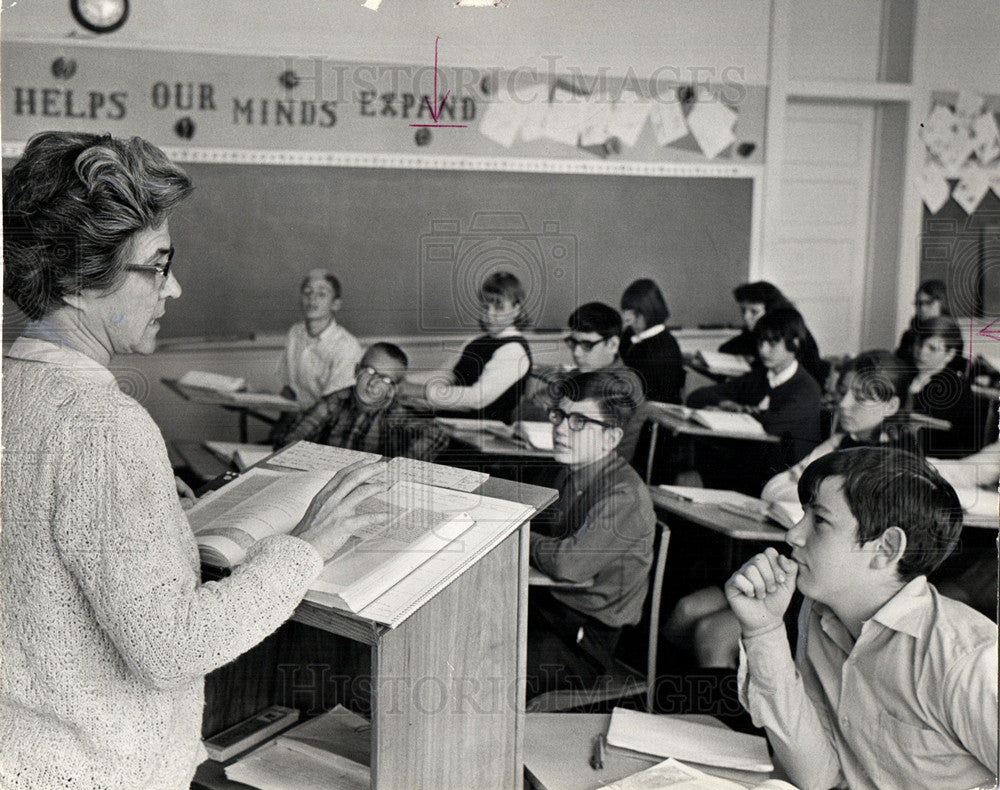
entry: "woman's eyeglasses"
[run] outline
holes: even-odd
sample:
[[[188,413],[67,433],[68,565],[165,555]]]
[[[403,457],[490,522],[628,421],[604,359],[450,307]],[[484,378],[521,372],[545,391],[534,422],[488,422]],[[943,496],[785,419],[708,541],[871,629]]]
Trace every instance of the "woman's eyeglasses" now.
[[[593,348],[602,343],[606,343],[609,338],[604,338],[594,341],[582,340],[567,336],[563,340],[566,346],[572,351],[577,347],[581,347],[583,351],[588,353],[593,350]]]
[[[609,422],[598,420],[578,412],[566,412],[559,408],[551,408],[548,412],[548,420],[552,425],[557,426],[566,420],[570,430],[576,432],[581,431],[589,423],[595,424],[608,428],[617,427]]]
[[[146,266],[134,265],[125,266],[125,270],[151,273],[155,273],[161,279],[159,285],[162,287],[166,282],[169,277],[173,260],[175,250],[172,246],[166,254],[166,261]]]

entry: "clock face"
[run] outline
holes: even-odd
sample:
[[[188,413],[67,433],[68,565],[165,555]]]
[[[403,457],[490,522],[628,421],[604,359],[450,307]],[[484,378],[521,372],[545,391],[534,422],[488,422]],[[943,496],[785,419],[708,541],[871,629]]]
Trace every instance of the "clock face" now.
[[[116,30],[122,26],[126,20],[129,11],[128,0],[71,0],[71,9],[76,21],[89,30],[100,33],[110,32]]]

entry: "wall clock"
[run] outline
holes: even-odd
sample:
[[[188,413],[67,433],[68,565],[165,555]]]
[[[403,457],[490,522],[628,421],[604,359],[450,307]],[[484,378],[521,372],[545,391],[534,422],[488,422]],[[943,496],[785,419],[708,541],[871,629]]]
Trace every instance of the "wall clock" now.
[[[70,5],[72,13],[77,22],[85,28],[96,33],[108,33],[119,29],[126,21],[129,11],[129,0],[71,0]]]

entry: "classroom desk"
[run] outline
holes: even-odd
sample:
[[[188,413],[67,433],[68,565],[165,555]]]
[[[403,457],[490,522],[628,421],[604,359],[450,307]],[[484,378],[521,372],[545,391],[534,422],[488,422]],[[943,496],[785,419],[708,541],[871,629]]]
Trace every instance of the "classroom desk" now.
[[[275,414],[279,411],[277,407],[273,407],[266,405],[259,406],[234,404],[214,390],[188,386],[181,384],[178,379],[162,378],[162,383],[186,401],[201,404],[218,406],[226,410],[237,413],[239,421],[239,442],[248,443],[248,417],[252,417],[272,426],[277,420]],[[289,405],[287,410],[292,410],[293,406]]]
[[[349,693],[357,695],[359,687],[368,698],[372,728],[372,788],[427,788],[431,790],[489,788],[519,788],[522,781],[527,610],[528,546],[529,524],[526,520],[485,556],[394,629],[343,611],[303,601],[291,620],[336,636],[316,663],[338,675],[349,673],[350,660],[362,659],[358,668],[364,682],[351,681]],[[491,477],[478,490],[485,495],[523,502],[538,512],[556,500],[556,491]],[[228,705],[230,698],[266,687],[272,698],[258,701],[257,708],[288,702],[276,698],[277,690],[261,683],[259,661],[241,678],[227,677],[220,705]],[[217,764],[199,771],[199,783],[208,788],[240,787],[234,784],[212,784],[208,780],[219,773]],[[234,706],[228,721],[213,715],[215,732],[248,716]],[[305,693],[313,708],[324,692],[304,687],[295,676],[293,691]],[[326,699],[324,707],[332,707],[340,699]]]
[[[644,407],[644,415],[651,425],[649,452],[646,463],[646,478],[647,483],[651,480],[656,447],[661,427],[669,431],[675,437],[684,436],[688,441],[689,464],[694,467],[693,451],[694,452],[693,440],[697,438],[732,439],[761,443],[779,443],[781,438],[768,434],[752,434],[737,432],[713,430],[688,420],[668,411],[667,406],[654,401],[647,401]]]
[[[593,740],[596,736],[607,732],[611,714],[548,713],[528,713],[525,733],[525,776],[529,786],[538,790],[597,790],[607,784],[624,778],[661,762],[664,758],[645,755],[609,746],[606,750],[603,770],[592,769],[589,764]],[[691,764],[695,768],[711,775],[727,779],[748,788],[755,787],[772,775]],[[692,714],[673,717],[724,726],[710,715]]]
[[[199,480],[203,484],[213,480],[231,470],[231,465],[224,462],[217,456],[211,452],[199,441],[178,440],[171,443],[170,447],[179,458],[182,465],[187,467]]]
[[[774,524],[759,521],[749,516],[743,516],[723,509],[713,504],[688,502],[668,494],[657,486],[653,485],[648,487],[654,506],[671,515],[679,517],[736,540],[784,542],[786,530]]]
[[[720,383],[725,382],[737,377],[742,374],[730,373],[722,373],[716,370],[713,370],[699,360],[695,354],[685,354],[683,357],[683,366],[687,369],[702,376],[715,383]]]
[[[450,425],[438,422],[442,429],[451,439],[460,444],[465,445],[479,453],[488,456],[499,456],[504,457],[553,459],[553,451],[535,448],[524,442],[512,438],[508,438],[486,431],[457,429]]]

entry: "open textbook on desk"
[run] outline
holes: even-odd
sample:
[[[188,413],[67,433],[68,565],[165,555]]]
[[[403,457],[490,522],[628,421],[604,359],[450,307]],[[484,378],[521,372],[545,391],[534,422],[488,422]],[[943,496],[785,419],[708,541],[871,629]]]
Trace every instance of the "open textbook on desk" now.
[[[736,491],[661,484],[657,487],[666,494],[679,500],[696,504],[714,505],[726,511],[762,522],[770,520],[787,529],[795,525],[803,517],[803,509],[799,503],[788,501],[768,502]]]
[[[388,525],[358,530],[311,584],[306,600],[349,611],[394,627],[493,547],[534,512],[532,506],[403,480],[359,505],[359,509],[387,508],[391,517]],[[255,468],[204,498],[187,513],[205,564],[228,568],[239,564],[253,543],[270,535],[289,533],[303,516],[313,496],[330,480],[331,471],[284,472]]]
[[[762,424],[750,414],[709,408],[697,409],[677,404],[658,402],[649,402],[648,406],[665,414],[678,419],[692,422],[714,431],[742,435],[768,437]]]

